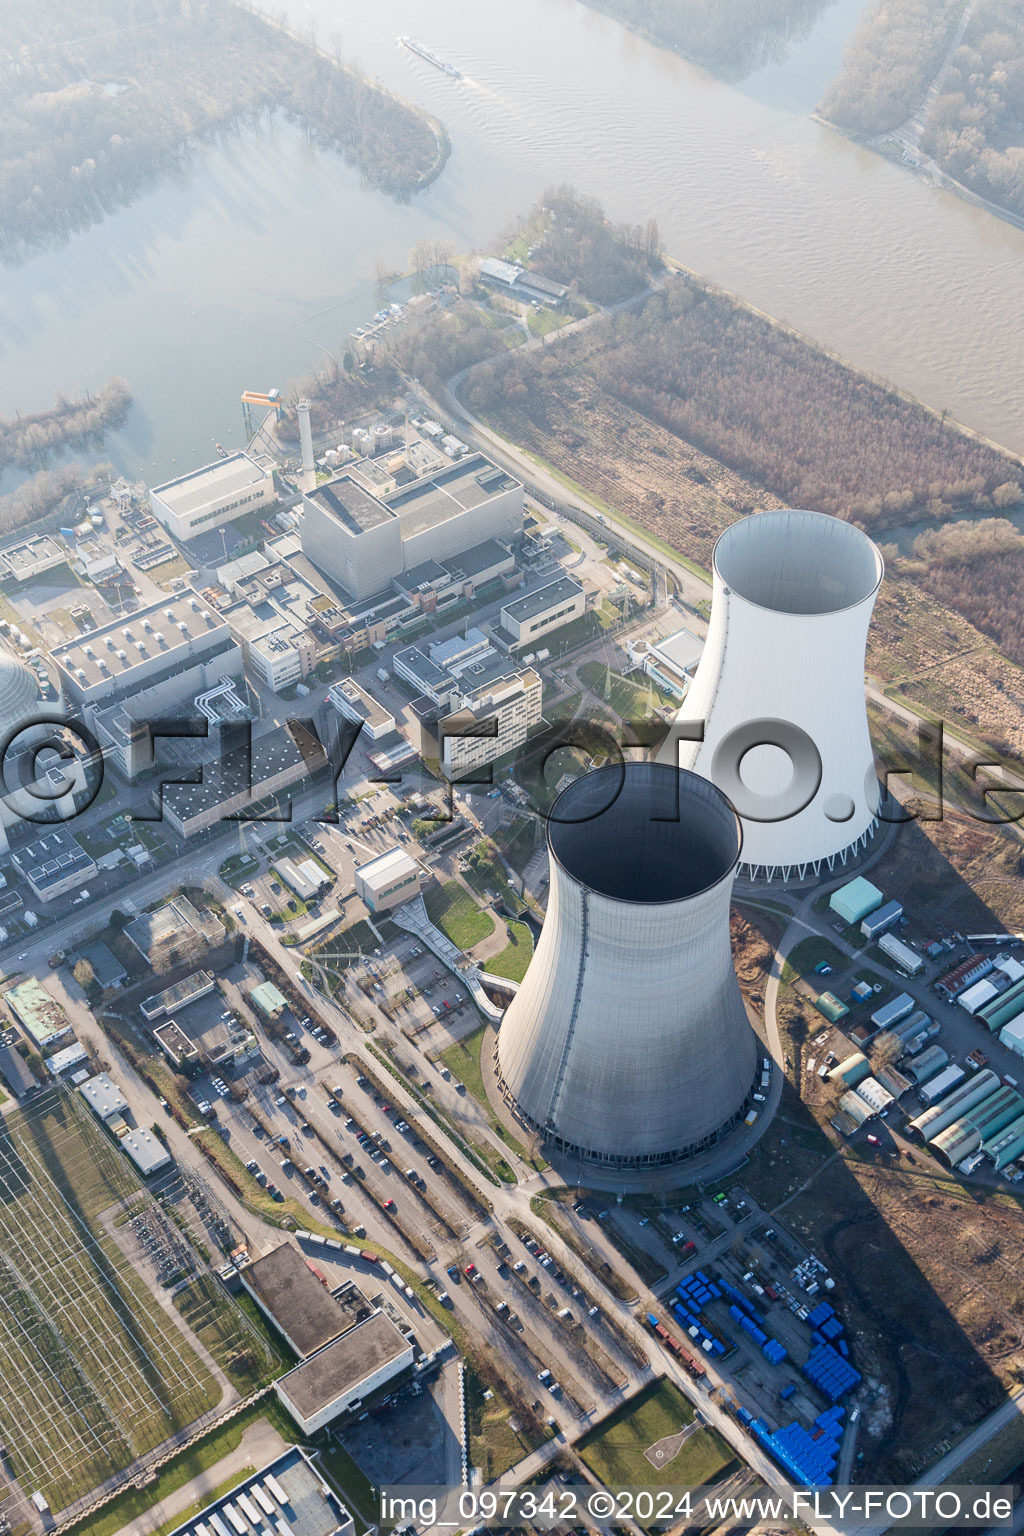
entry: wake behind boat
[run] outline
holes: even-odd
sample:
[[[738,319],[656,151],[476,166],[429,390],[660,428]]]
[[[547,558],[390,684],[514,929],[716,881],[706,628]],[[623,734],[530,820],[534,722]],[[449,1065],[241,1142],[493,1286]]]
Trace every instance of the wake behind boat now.
[[[404,35],[398,38],[399,43],[436,68],[457,80],[462,78],[462,72],[456,67],[441,58],[423,44],[412,38]]]

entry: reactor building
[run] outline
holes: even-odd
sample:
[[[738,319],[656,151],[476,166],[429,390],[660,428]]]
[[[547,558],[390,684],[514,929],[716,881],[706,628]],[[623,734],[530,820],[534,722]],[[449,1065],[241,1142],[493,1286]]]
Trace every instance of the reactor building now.
[[[718,538],[713,555],[713,600],[707,640],[696,674],[657,760],[708,777],[733,803],[743,823],[743,874],[758,879],[803,879],[844,863],[866,844],[875,829],[880,796],[866,716],[864,670],[867,633],[883,573],[882,557],[873,542],[856,527],[823,513],[788,509],[754,514],[732,525]]]
[[[749,1115],[760,1063],[758,1042],[747,1017],[732,964],[729,924],[730,897],[741,848],[741,825],[725,797],[706,779],[662,764],[630,762],[597,770],[573,781],[556,799],[548,820],[551,891],[537,951],[500,1027],[496,1055],[499,1084],[506,1098],[554,1150],[604,1169],[625,1171],[666,1166],[709,1149]]]

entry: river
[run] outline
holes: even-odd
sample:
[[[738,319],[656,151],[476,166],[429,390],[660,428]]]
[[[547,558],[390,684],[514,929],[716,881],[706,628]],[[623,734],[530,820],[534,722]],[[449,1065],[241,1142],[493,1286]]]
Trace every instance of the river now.
[[[1018,451],[1024,451],[1024,305],[1020,302],[1024,234],[813,123],[808,114],[834,70],[862,0],[834,0],[804,38],[741,84],[720,82],[573,0],[523,0],[512,10],[468,0],[376,0],[372,7],[329,0],[284,0],[291,24],[327,43],[340,32],[344,51],[392,88],[443,118],[453,138],[453,156],[438,182],[405,206],[370,190],[334,154],[310,148],[300,130],[278,121],[198,148],[187,166],[61,249],[39,255],[0,276],[0,413],[42,408],[60,391],[84,390],[117,373],[129,380],[137,402],[127,426],[104,450],[120,468],[153,480],[209,460],[213,442],[242,443],[240,391],[286,385],[374,310],[374,261],[402,268],[416,240],[444,236],[459,250],[481,249],[552,180],[571,181],[600,198],[616,219],[658,218],[665,246],[680,260],[866,368]],[[456,82],[397,45],[403,32],[419,38],[465,71]]]

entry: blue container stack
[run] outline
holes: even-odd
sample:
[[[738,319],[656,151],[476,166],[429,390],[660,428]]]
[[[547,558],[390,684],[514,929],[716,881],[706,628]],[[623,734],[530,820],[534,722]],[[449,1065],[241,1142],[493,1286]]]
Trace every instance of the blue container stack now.
[[[716,1282],[724,1296],[732,1303],[759,1324],[763,1324],[764,1318],[747,1298],[726,1280],[720,1277]]]
[[[784,1402],[794,1395],[796,1388],[795,1382],[790,1382],[780,1390],[779,1396]]]
[[[826,1301],[819,1304],[808,1316],[807,1321],[811,1331],[813,1349],[803,1368],[805,1374],[833,1403],[857,1386],[862,1379],[860,1374],[849,1362],[849,1350],[843,1335],[844,1329],[831,1304]]]
[[[750,1432],[781,1467],[803,1486],[830,1486],[838,1457],[844,1410],[840,1407],[833,1407],[817,1417],[810,1431],[796,1421],[773,1432],[763,1420],[752,1419],[748,1425]]]
[[[862,1379],[860,1373],[840,1354],[828,1344],[816,1344],[803,1367],[805,1375],[834,1403],[841,1397],[856,1387]]]
[[[735,1347],[731,1340],[724,1341],[710,1331],[700,1316],[701,1309],[713,1299],[721,1299],[722,1289],[702,1271],[697,1271],[679,1284],[675,1289],[679,1300],[673,1304],[673,1313],[688,1330],[695,1327],[706,1352],[722,1356]]]
[[[776,1366],[782,1363],[787,1357],[787,1352],[780,1342],[773,1338],[768,1338],[762,1348],[762,1353],[769,1363]]]

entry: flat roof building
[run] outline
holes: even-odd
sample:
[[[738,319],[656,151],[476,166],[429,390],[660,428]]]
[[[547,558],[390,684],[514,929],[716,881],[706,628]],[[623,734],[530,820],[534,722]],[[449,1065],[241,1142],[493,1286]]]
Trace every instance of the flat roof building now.
[[[680,698],[684,696],[703,652],[705,642],[686,628],[682,628],[672,634],[649,644],[642,663],[644,672],[664,691]]]
[[[120,1139],[120,1147],[131,1159],[144,1177],[148,1177],[171,1164],[172,1157],[164,1142],[146,1128],[136,1128]]]
[[[187,898],[179,895],[157,907],[154,911],[142,913],[125,926],[124,933],[146,962],[152,966],[156,957],[172,959],[193,957],[207,947],[212,947],[222,942],[225,932],[223,924],[212,912],[201,912]]]
[[[397,729],[395,717],[352,679],[346,678],[332,685],[328,694],[329,701],[342,716],[361,727],[373,741],[380,741]]]
[[[281,1402],[306,1434],[313,1434],[343,1413],[354,1408],[411,1367],[415,1357],[414,1347],[384,1312],[377,1311],[276,1381],[275,1390]]]
[[[328,757],[321,742],[300,719],[275,727],[252,740],[251,754],[234,754],[207,767],[202,784],[181,783],[165,785],[162,794],[163,818],[179,836],[186,839],[224,821],[252,819],[261,803],[298,784],[306,788],[328,767]]]
[[[303,497],[301,530],[302,548],[313,564],[357,600],[382,592],[392,580],[429,562],[443,562],[488,540],[508,540],[522,536],[523,485],[478,453],[467,457],[416,478],[411,473],[377,484],[361,475],[358,464]]]
[[[36,1048],[45,1054],[54,1048],[72,1032],[71,1023],[60,1004],[54,999],[37,978],[30,977],[3,992],[3,997],[8,1007]]]
[[[259,1307],[301,1358],[305,1359],[333,1341],[350,1325],[346,1310],[315,1275],[297,1247],[287,1241],[240,1270],[241,1281]]]
[[[330,884],[330,878],[313,858],[306,858],[297,863],[290,858],[284,857],[277,860],[274,867],[281,878],[298,898],[305,902],[314,900],[323,887]]]
[[[169,1536],[250,1536],[255,1531],[261,1536],[356,1536],[352,1515],[302,1449],[294,1446],[214,1500],[171,1532]]]
[[[58,567],[67,560],[67,552],[64,546],[49,534],[41,534],[5,546],[0,552],[0,576],[10,576],[20,582],[27,581]]]
[[[187,1006],[215,989],[216,979],[213,973],[203,970],[194,972],[156,994],[143,1000],[139,1006],[142,1014],[149,1022]]]
[[[376,913],[387,911],[412,899],[419,894],[421,874],[420,868],[412,858],[398,847],[394,847],[364,865],[356,867],[354,872],[356,892],[371,912]]]
[[[501,611],[501,624],[515,646],[533,645],[542,637],[572,622],[585,614],[587,606],[587,593],[583,585],[574,578],[566,575],[506,605]]]
[[[76,1041],[74,1043],[58,1050],[46,1060],[47,1070],[53,1077],[59,1077],[81,1066],[87,1062],[87,1053],[85,1048],[80,1042]]]
[[[100,1073],[90,1078],[77,1089],[97,1118],[105,1123],[121,1116],[128,1107],[127,1101],[118,1086],[107,1073]]]
[[[102,941],[96,940],[81,947],[78,952],[80,958],[86,961],[91,968],[97,984],[103,990],[118,987],[127,979],[127,972]]]
[[[529,668],[517,669],[506,662],[499,674],[467,686],[471,673],[462,674],[455,710],[439,719],[438,728],[439,760],[444,773],[450,780],[457,780],[519,749],[543,722],[543,685],[539,674]]]
[[[62,827],[55,827],[30,843],[12,851],[11,857],[20,874],[25,878],[37,899],[43,902],[49,902],[83,885],[98,874],[97,864],[73,835]]]
[[[256,458],[244,452],[237,452],[151,489],[150,500],[153,516],[176,538],[185,542],[198,534],[223,525],[244,514],[268,505],[277,499],[271,460],[264,457]]]
[[[86,709],[138,703],[141,694],[147,705],[164,700],[159,688],[170,680],[176,680],[166,699],[181,701],[213,686],[223,673],[241,674],[241,654],[223,618],[193,589],[185,589],[55,647],[50,654],[60,674],[62,691],[73,704]]]

